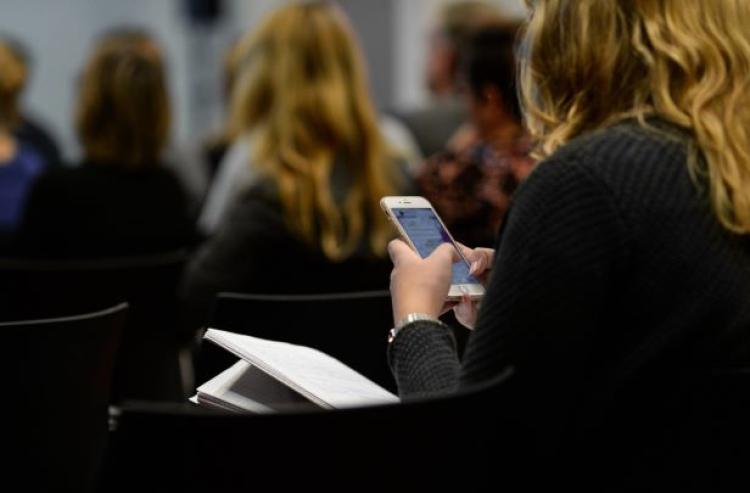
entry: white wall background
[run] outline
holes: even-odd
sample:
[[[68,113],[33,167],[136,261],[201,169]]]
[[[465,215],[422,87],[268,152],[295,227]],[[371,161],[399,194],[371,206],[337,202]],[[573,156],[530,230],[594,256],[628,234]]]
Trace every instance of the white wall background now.
[[[186,96],[186,85],[178,83],[180,78],[174,76],[185,71],[185,46],[182,42],[184,33],[179,13],[175,8],[175,2],[158,0],[130,0],[126,1],[108,0],[0,0],[0,32],[9,34],[21,41],[28,47],[33,59],[33,70],[31,84],[25,95],[26,106],[43,120],[47,122],[64,147],[68,155],[74,154],[76,148],[71,123],[76,79],[95,37],[107,28],[123,24],[143,26],[153,31],[164,44],[169,62],[172,93],[177,113],[177,134],[183,134],[186,130],[179,113]]]
[[[97,35],[110,28],[123,25],[142,26],[154,33],[162,44],[167,56],[174,115],[173,141],[180,145],[202,136],[220,120],[219,70],[223,48],[239,33],[254,26],[266,13],[287,0],[224,0],[225,15],[221,24],[209,29],[198,29],[187,21],[181,0],[0,0],[0,31],[16,38],[27,46],[34,62],[30,86],[24,95],[25,106],[51,128],[69,159],[77,158],[75,135],[71,124],[77,76]],[[423,103],[428,96],[422,84],[427,36],[435,10],[447,0],[340,0],[360,35],[370,67],[371,84],[375,98],[382,108],[413,106]],[[522,0],[492,0],[513,11],[523,14]]]
[[[220,111],[217,89],[221,51],[235,34],[252,25],[265,13],[284,0],[225,0],[226,21],[216,29],[197,29],[186,20],[182,0],[0,0],[0,33],[8,34],[22,42],[30,51],[33,61],[31,83],[24,96],[25,106],[48,126],[60,142],[68,158],[76,159],[78,151],[72,121],[77,76],[96,37],[112,27],[127,25],[143,27],[155,34],[166,52],[174,116],[173,140],[178,143],[188,141],[216,124]],[[214,111],[207,116],[202,110],[209,101]]]

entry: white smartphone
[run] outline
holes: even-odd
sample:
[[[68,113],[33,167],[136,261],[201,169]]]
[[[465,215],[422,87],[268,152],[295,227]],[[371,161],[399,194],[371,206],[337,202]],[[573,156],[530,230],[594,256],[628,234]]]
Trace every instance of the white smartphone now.
[[[473,299],[478,299],[482,297],[485,291],[479,280],[469,274],[470,266],[445,226],[428,200],[422,197],[414,196],[383,197],[380,202],[381,207],[407,243],[423,258],[427,257],[440,245],[444,243],[451,243],[458,253],[460,260],[454,263],[452,269],[452,279],[448,299],[460,299],[465,292]]]

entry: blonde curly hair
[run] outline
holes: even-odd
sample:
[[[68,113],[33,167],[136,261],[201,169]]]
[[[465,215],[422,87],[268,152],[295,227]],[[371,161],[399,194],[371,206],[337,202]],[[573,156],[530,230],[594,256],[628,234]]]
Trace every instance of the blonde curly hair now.
[[[537,157],[548,156],[564,143],[585,132],[608,126],[627,118],[636,118],[645,126],[647,117],[656,116],[682,128],[692,137],[688,165],[694,181],[707,184],[713,208],[722,225],[735,233],[750,234],[750,29],[750,1],[739,0],[526,0],[533,10],[521,45],[520,90],[528,126],[538,142]]]

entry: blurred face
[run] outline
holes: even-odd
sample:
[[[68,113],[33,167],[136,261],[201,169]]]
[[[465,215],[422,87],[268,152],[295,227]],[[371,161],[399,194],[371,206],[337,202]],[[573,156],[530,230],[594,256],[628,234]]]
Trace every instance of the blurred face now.
[[[468,105],[471,123],[475,128],[480,139],[484,141],[488,140],[493,133],[505,121],[502,103],[499,91],[495,87],[487,86],[479,93],[472,91],[467,91]]]
[[[427,86],[432,94],[436,96],[443,96],[452,94],[454,91],[454,85],[456,58],[456,54],[455,49],[449,41],[439,32],[435,32],[430,38],[428,57],[426,71]]]

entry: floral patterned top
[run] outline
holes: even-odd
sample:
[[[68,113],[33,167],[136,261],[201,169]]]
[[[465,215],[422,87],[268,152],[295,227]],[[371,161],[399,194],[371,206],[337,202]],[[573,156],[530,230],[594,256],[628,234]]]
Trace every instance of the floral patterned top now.
[[[534,162],[530,156],[531,140],[525,135],[513,141],[512,145],[502,148],[484,143],[474,144],[461,151],[445,150],[429,158],[418,172],[416,182],[422,195],[430,201],[455,239],[471,247],[494,246],[495,239],[514,192],[520,183],[533,170]]]

